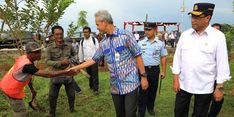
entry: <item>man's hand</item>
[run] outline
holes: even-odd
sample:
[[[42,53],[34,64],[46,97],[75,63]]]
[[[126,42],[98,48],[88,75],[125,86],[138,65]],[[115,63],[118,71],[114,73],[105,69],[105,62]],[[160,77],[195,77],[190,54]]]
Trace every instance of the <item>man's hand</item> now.
[[[67,70],[67,71],[66,75],[71,76],[73,76],[79,73],[79,71],[73,70]]]
[[[165,72],[161,72],[160,74],[160,78],[163,79],[165,78]]]
[[[70,63],[68,59],[64,59],[60,61],[61,65],[69,65]]]
[[[72,67],[68,69],[69,71],[72,70],[78,71],[81,70],[74,67]]]
[[[174,74],[173,79],[173,89],[175,93],[176,91],[176,93],[180,91],[180,86],[179,79],[179,75]]]
[[[146,90],[148,87],[148,82],[146,77],[141,77],[141,86],[143,90]]]
[[[219,89],[216,88],[213,94],[215,101],[221,101],[223,97],[223,91]]]

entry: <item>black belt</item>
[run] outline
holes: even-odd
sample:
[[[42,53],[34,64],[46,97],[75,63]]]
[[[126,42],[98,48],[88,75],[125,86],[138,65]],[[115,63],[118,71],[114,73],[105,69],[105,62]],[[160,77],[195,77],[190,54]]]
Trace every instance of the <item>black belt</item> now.
[[[159,68],[159,65],[155,65],[157,66],[144,66],[144,67],[149,69],[154,68]]]

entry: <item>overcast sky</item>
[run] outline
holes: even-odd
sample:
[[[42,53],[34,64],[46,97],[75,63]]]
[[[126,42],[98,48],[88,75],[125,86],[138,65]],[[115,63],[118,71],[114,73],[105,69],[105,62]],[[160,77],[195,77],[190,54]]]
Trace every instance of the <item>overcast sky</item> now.
[[[146,14],[148,14],[148,21],[167,22],[179,22],[183,21],[182,24],[182,31],[191,27],[189,16],[188,17],[187,13],[192,10],[194,3],[201,2],[208,2],[216,4],[213,17],[211,21],[211,24],[216,22],[221,23],[234,24],[234,14],[232,11],[232,0],[185,0],[185,4],[186,10],[183,14],[184,14],[182,19],[182,14],[180,11],[180,7],[182,6],[183,0],[75,0],[75,2],[67,8],[63,17],[59,20],[59,24],[65,28],[65,33],[69,24],[73,21],[77,21],[79,11],[84,10],[88,12],[87,16],[87,20],[89,24],[93,31],[96,31],[96,28],[94,20],[94,13],[99,10],[102,9],[108,10],[112,15],[115,25],[120,28],[123,28],[123,21],[145,21]],[[0,4],[2,4],[3,0],[0,0]]]
[[[63,18],[58,22],[66,28],[68,24],[72,21],[76,21],[78,16],[78,11],[84,10],[88,12],[87,19],[89,23],[92,30],[96,30],[94,19],[94,13],[101,9],[105,9],[109,11],[112,15],[114,23],[117,27],[123,28],[123,21],[145,21],[146,14],[148,14],[148,21],[154,21],[161,22],[159,21],[170,22],[182,22],[182,13],[180,12],[180,8],[183,4],[183,0],[76,0],[76,3],[71,5],[66,11]],[[194,3],[201,2],[207,2],[214,3],[215,5],[214,15],[211,21],[211,23],[217,22],[222,23],[234,24],[234,13],[232,13],[232,0],[185,0],[185,4],[186,10],[183,14],[183,18],[182,29],[183,30],[187,29],[191,27],[189,18],[187,13],[192,10]]]

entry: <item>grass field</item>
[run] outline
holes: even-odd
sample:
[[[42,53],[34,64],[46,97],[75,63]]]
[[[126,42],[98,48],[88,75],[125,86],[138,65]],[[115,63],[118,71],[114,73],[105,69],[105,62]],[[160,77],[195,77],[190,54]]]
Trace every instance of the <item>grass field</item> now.
[[[76,98],[75,107],[76,112],[72,113],[69,112],[67,98],[65,91],[64,86],[60,89],[60,92],[57,104],[57,113],[56,113],[58,117],[115,117],[115,112],[114,108],[109,89],[109,76],[108,72],[99,72],[99,84],[100,94],[96,97],[88,87],[88,79],[82,75],[75,76],[75,80],[77,81],[80,86],[82,90],[82,94],[76,94]],[[157,95],[155,104],[155,109],[157,117],[173,117],[174,102],[175,98],[175,94],[172,89],[172,74],[169,67],[167,67],[167,73],[166,78],[163,82],[161,93],[161,95]],[[49,86],[49,79],[44,78],[34,77],[34,86],[38,94],[36,98],[37,105],[42,109],[40,112],[34,111],[28,107],[28,103],[31,98],[30,92],[28,86],[26,89],[27,95],[24,101],[28,109],[28,117],[43,117],[48,116],[49,110],[49,102],[48,98]],[[234,117],[234,96],[232,96],[231,91],[234,86],[234,80],[232,79],[226,83],[225,88],[225,99],[223,107],[219,117]],[[12,115],[6,97],[0,91],[0,117],[11,117]],[[6,57],[0,57],[0,66],[5,66],[13,63],[13,59]],[[232,77],[234,77],[234,61],[231,61],[230,64]],[[190,116],[192,111],[193,100],[190,105]],[[1,69],[1,77],[3,74],[5,69]],[[145,117],[150,117],[147,112]]]

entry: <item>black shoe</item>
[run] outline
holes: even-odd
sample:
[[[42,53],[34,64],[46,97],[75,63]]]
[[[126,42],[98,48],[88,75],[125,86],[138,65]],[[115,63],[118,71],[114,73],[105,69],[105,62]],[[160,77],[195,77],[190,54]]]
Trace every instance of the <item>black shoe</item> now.
[[[76,88],[75,91],[77,93],[81,92],[81,89],[80,88]]]
[[[148,110],[148,111],[151,116],[155,116],[156,115],[154,111],[155,110]]]
[[[73,109],[70,109],[70,113],[73,113],[77,111]]]
[[[78,94],[82,94],[82,93],[81,89],[80,91],[74,91]]]
[[[99,92],[98,91],[94,91],[94,95],[99,95]]]
[[[55,112],[51,112],[50,110],[49,115],[49,117],[55,117]]]

